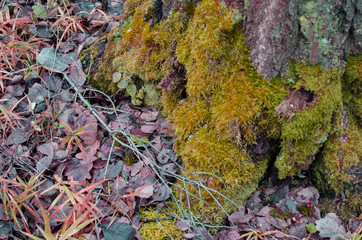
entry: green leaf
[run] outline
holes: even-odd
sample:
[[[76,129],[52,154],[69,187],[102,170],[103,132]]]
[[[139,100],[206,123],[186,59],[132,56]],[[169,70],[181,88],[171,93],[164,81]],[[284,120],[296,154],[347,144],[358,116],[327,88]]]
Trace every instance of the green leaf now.
[[[130,226],[131,225],[125,223],[113,222],[113,224],[109,226],[108,224],[101,224],[101,226],[105,240],[131,240],[135,239],[134,235],[135,233],[135,229]]]
[[[134,136],[130,136],[130,139],[137,145],[144,145],[145,142],[149,142],[149,139],[145,137],[138,138]]]
[[[307,224],[306,225],[307,231],[312,233],[316,233],[317,232],[315,224],[311,223]]]
[[[47,17],[47,12],[46,8],[42,5],[34,5],[36,6],[32,6],[34,15],[38,18],[42,19],[46,19]]]
[[[132,97],[135,97],[136,95],[137,89],[135,84],[130,84],[132,85],[128,85],[126,89],[127,93]]]

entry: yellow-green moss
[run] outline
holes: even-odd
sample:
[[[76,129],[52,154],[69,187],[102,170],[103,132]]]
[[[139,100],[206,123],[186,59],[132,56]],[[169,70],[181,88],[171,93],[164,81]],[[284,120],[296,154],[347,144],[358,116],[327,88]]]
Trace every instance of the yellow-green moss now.
[[[286,220],[291,218],[295,216],[288,210],[283,210],[277,207],[273,207],[275,208],[272,208],[269,214],[270,214],[270,216],[276,217],[282,219],[282,220]]]
[[[132,103],[159,105],[159,91],[155,87],[174,70],[175,59],[184,66],[187,72],[186,94],[181,94],[183,89],[162,90],[162,105],[172,125],[176,139],[175,146],[177,154],[181,156],[185,168],[199,174],[186,176],[192,179],[199,179],[207,186],[213,188],[240,204],[254,191],[272,159],[271,156],[263,156],[257,161],[253,160],[247,146],[256,142],[257,136],[261,133],[274,138],[279,138],[281,142],[281,150],[275,164],[278,169],[280,178],[296,175],[309,167],[322,147],[326,156],[338,152],[333,146],[334,136],[340,136],[341,132],[339,121],[342,111],[342,83],[343,85],[343,101],[348,103],[352,112],[359,119],[361,115],[360,108],[360,57],[350,58],[347,67],[347,73],[341,82],[341,71],[337,69],[325,69],[321,66],[311,66],[307,64],[292,63],[290,72],[286,79],[275,78],[269,81],[258,75],[248,57],[248,51],[240,25],[241,15],[237,10],[229,8],[224,4],[214,0],[188,1],[180,2],[178,8],[170,12],[167,18],[156,22],[151,20],[155,10],[151,0],[130,0],[125,7],[123,24],[112,33],[115,38],[109,39],[108,51],[102,61],[104,69],[97,75],[97,79],[108,88],[114,72],[120,73],[120,79],[131,79],[136,86],[136,92],[132,91]],[[301,110],[295,110],[290,118],[278,119],[275,109],[287,95],[288,88],[303,89],[314,94],[315,99],[312,105]],[[202,221],[206,215],[214,223],[221,223],[224,216],[214,198],[205,190],[193,187],[184,186],[189,194],[201,194],[206,202],[191,197],[192,209],[196,211]],[[228,212],[235,208],[224,199],[216,197]],[[228,192],[220,180],[199,172],[207,172],[221,178],[229,190]],[[338,174],[336,169],[331,176],[342,176],[341,181],[348,180],[348,174]],[[323,160],[320,166],[329,169],[334,163]],[[331,189],[339,184],[331,179],[325,182]],[[183,191],[178,191],[176,195],[182,198],[187,194]],[[355,160],[349,160],[348,166],[353,166]],[[287,83],[290,77],[295,84]]]
[[[336,130],[337,125],[337,120],[340,116],[342,112],[342,96],[341,91],[340,70],[336,69],[325,69],[321,66],[310,66],[306,64],[295,64],[294,69],[294,78],[296,82],[296,89],[304,88],[305,90],[309,91],[318,96],[314,106],[300,111],[296,110],[295,115],[291,118],[283,119],[281,132],[282,146],[281,151],[276,161],[275,165],[279,170],[279,178],[283,179],[288,176],[295,176],[303,170],[307,169],[313,161],[316,155],[323,144],[327,140],[329,135],[333,134]]]
[[[181,101],[180,91],[163,91],[162,102],[177,138],[176,145],[177,154],[182,156],[184,167],[194,172],[208,172],[220,177],[230,191],[226,191],[221,182],[215,178],[207,177],[207,181],[202,174],[198,176],[205,184],[230,197],[239,204],[255,190],[268,165],[270,159],[266,157],[257,163],[253,162],[247,150],[247,145],[255,142],[257,134],[261,132],[277,135],[278,124],[272,112],[286,94],[284,87],[274,85],[258,75],[247,56],[248,50],[239,24],[242,17],[239,12],[213,0],[204,0],[197,4],[191,1],[180,3],[180,8],[170,13],[168,18],[157,23],[148,21],[147,17],[152,9],[151,0],[141,2],[137,8],[130,7],[129,12],[135,13],[127,18],[129,22],[120,29],[121,37],[117,44],[117,55],[113,62],[113,66],[124,77],[136,76],[146,83],[158,84],[172,69],[175,57],[187,69],[186,99]],[[195,209],[208,214],[210,218],[221,224],[224,215],[216,204],[205,205],[194,202]],[[191,188],[187,190],[193,195],[200,190]],[[212,199],[204,190],[206,200]],[[232,211],[231,204],[224,209]],[[219,198],[222,205],[227,201]]]
[[[98,50],[100,52],[99,45],[107,41],[105,37],[101,38],[94,44],[89,48],[81,53],[80,58],[83,64],[87,64],[86,65],[85,73],[89,74],[86,84],[94,87],[98,89],[107,93],[115,93],[118,89],[117,84],[112,81],[112,74],[116,72],[116,69],[112,67],[112,62],[116,55],[114,49],[116,45],[116,41],[113,39],[113,35],[116,31],[114,28],[108,36],[108,40],[105,48],[103,56],[98,59],[94,59],[99,56]],[[89,56],[92,56],[91,61],[92,65],[89,64]],[[88,70],[91,65],[92,69]]]
[[[159,240],[166,239],[170,239],[169,236],[172,236],[173,239],[182,239],[182,232],[176,225],[176,220],[162,220],[165,218],[169,218],[169,215],[156,210],[151,207],[141,209],[140,213],[142,221],[147,221],[151,220],[155,222],[148,222],[143,224],[139,231],[142,236],[146,239],[155,239]]]
[[[220,177],[230,191],[227,191],[222,183],[216,178],[201,174],[197,175],[205,184],[239,203],[246,199],[256,188],[267,167],[269,159],[265,158],[259,162],[253,162],[245,146],[255,141],[255,136],[260,132],[270,132],[277,127],[277,123],[268,122],[267,109],[274,109],[286,94],[284,88],[276,88],[256,73],[247,55],[248,51],[244,41],[244,37],[238,25],[241,16],[238,12],[212,0],[205,0],[200,2],[189,25],[185,36],[176,47],[177,59],[187,68],[187,79],[186,90],[188,98],[177,104],[169,116],[178,139],[176,147],[178,154],[182,156],[184,167],[193,172],[207,172]],[[199,190],[209,204],[204,204],[195,199],[192,205],[200,212],[204,212],[212,221],[220,223],[224,214],[217,205],[212,197],[204,190],[191,188],[187,190],[195,195]],[[234,206],[216,195],[217,200],[223,205],[226,211],[234,210]]]
[[[115,56],[115,52],[111,50],[115,45],[115,42],[111,41],[107,41],[107,35],[104,35],[98,40],[88,48],[82,51],[79,57],[82,63],[85,68],[85,73],[89,74],[87,80],[86,84],[94,87],[107,93],[113,93],[118,90],[117,85],[112,82],[112,74],[114,73],[114,69],[112,67],[112,60]],[[103,57],[99,58],[103,49],[102,45],[106,45]]]
[[[298,206],[297,209],[301,214],[305,216],[312,217],[314,216],[314,208],[309,206],[307,203],[300,203],[302,204]]]
[[[355,173],[361,170],[362,149],[362,135],[355,120],[352,116],[348,116],[349,123],[342,136],[338,134],[335,134],[330,137],[324,145],[322,153],[314,167],[313,166],[314,179],[319,189],[323,192],[333,192],[337,194],[344,194],[348,200],[349,204],[349,214],[356,214],[360,211],[360,207],[362,204],[362,195],[358,188],[358,174],[356,177]]]
[[[342,78],[343,88],[343,101],[348,104],[348,108],[352,111],[349,111],[355,116],[360,128],[362,125],[362,54],[357,55],[349,57],[346,68],[346,71]]]

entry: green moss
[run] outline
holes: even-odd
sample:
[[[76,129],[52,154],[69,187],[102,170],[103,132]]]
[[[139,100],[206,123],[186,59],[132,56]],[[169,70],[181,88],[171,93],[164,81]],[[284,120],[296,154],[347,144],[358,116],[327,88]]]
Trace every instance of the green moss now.
[[[351,56],[348,60],[346,68],[346,72],[344,74],[342,80],[343,86],[342,91],[343,89],[343,101],[347,104],[350,111],[356,118],[360,128],[361,128],[362,124],[362,66],[362,53],[357,56]]]
[[[295,216],[290,212],[288,211],[290,210],[283,210],[275,206],[274,206],[269,213],[271,216],[279,218],[283,220],[286,220],[291,218]]]
[[[297,210],[303,215],[305,216],[312,217],[314,216],[314,209],[313,207],[309,207],[307,203],[302,203],[301,205],[297,206]]]
[[[115,70],[109,67],[111,63],[114,56],[115,58],[114,51],[109,50],[116,45],[113,41],[107,41],[107,35],[103,35],[105,36],[100,37],[97,41],[88,48],[82,51],[79,58],[85,68],[85,73],[89,74],[87,80],[86,84],[94,87],[108,93],[115,92],[117,89],[117,85],[112,82],[112,75]],[[104,53],[102,57],[103,50]]]
[[[332,192],[338,194],[343,193],[350,202],[349,205],[350,212],[358,213],[360,211],[359,207],[362,203],[362,197],[360,192],[358,189],[358,172],[361,167],[362,151],[362,135],[354,118],[349,116],[348,120],[350,121],[342,136],[335,134],[331,137],[328,140],[325,144],[321,155],[313,168],[314,178],[319,189],[323,192]]]
[[[180,88],[162,92],[162,102],[164,110],[172,124],[177,141],[175,147],[178,154],[182,156],[185,168],[194,172],[207,172],[212,175],[197,174],[188,177],[203,180],[206,186],[214,188],[239,203],[246,199],[256,188],[266,169],[270,158],[266,157],[257,162],[253,162],[247,150],[247,145],[254,143],[258,134],[262,132],[277,136],[279,125],[273,112],[275,107],[281,102],[286,93],[282,85],[272,84],[257,74],[248,57],[248,51],[239,24],[242,17],[239,12],[212,0],[204,0],[197,4],[191,1],[182,2],[177,10],[170,13],[168,18],[157,23],[148,20],[148,16],[152,10],[152,1],[144,1],[135,8],[130,6],[128,12],[135,13],[127,18],[128,23],[119,30],[121,37],[117,44],[117,55],[112,64],[123,79],[136,77],[143,82],[137,89],[145,89],[144,100],[153,100],[157,97],[148,97],[147,84],[156,85],[174,69],[175,59],[185,67],[187,72],[186,99],[182,99]],[[207,213],[209,218],[220,224],[224,215],[217,204],[201,203],[195,197],[193,205],[196,211]],[[207,191],[190,188],[186,190],[193,194],[201,190],[206,200],[213,200]],[[210,175],[219,176],[229,190],[227,191],[221,181]],[[226,200],[219,197],[220,203],[225,204]],[[231,204],[224,209],[232,211]],[[152,93],[158,93],[153,86]]]
[[[161,92],[157,89],[155,85],[150,83],[144,83],[143,87],[145,94],[143,101],[146,106],[155,106],[156,108],[160,108],[162,107],[161,100]]]
[[[88,66],[85,70],[85,73],[89,74],[86,84],[94,87],[98,89],[107,93],[115,93],[118,89],[117,84],[112,81],[112,76],[116,71],[116,69],[112,67],[112,62],[116,54],[112,49],[114,49],[116,45],[116,41],[109,37],[108,38],[108,42],[105,35],[89,48],[81,53],[80,58],[83,65]],[[107,42],[104,53],[100,58],[100,51],[103,52],[99,45],[104,43]],[[111,32],[109,36],[113,36]],[[93,67],[90,70],[89,67]]]
[[[143,224],[139,231],[142,236],[146,239],[155,239],[160,240],[165,239],[169,239],[169,235],[174,239],[182,239],[182,232],[176,225],[176,220],[168,220],[169,216],[166,214],[156,210],[152,207],[148,207],[140,210],[141,220],[144,221],[152,221]]]
[[[324,183],[332,190],[342,182],[352,180],[340,169],[348,169],[355,165],[358,153],[350,153],[345,162],[336,169],[336,154],[343,149],[356,152],[351,146],[342,146],[335,148],[342,133],[342,128],[339,123],[343,110],[342,99],[356,118],[360,120],[360,57],[350,58],[347,67],[347,72],[341,80],[341,71],[337,69],[324,69],[321,65],[314,66],[292,62],[290,72],[285,79],[275,78],[269,81],[258,75],[248,57],[248,51],[240,25],[242,17],[238,11],[227,7],[222,3],[213,0],[191,1],[180,1],[177,9],[170,12],[168,18],[158,21],[153,21],[155,10],[151,0],[131,0],[125,7],[123,24],[110,35],[107,50],[101,61],[102,70],[94,77],[101,89],[113,90],[122,88],[123,94],[130,95],[134,106],[143,104],[161,106],[171,122],[176,140],[175,145],[176,153],[182,157],[184,167],[196,174],[183,175],[193,180],[200,180],[206,187],[210,187],[240,204],[254,191],[271,161],[271,156],[263,155],[254,162],[247,147],[255,143],[258,135],[262,134],[281,140],[281,150],[275,164],[279,170],[279,178],[298,175],[302,170],[308,169],[318,153],[323,149],[321,159],[315,167],[316,174],[325,175],[324,170],[332,172],[326,181],[320,181],[321,187]],[[194,211],[201,220],[211,219],[210,223],[222,223],[224,214],[215,200],[219,201],[226,211],[232,211],[235,207],[220,196],[211,196],[211,192],[194,186],[183,186],[184,190],[176,191],[182,201],[188,195]],[[313,101],[301,109],[293,110],[291,116],[279,119],[276,113],[276,108],[288,94],[288,89],[308,91],[313,97]],[[175,66],[180,64],[185,68],[187,81],[180,76],[173,78],[171,73],[178,72]],[[356,123],[349,130],[352,144],[358,147]],[[173,87],[157,89],[166,82]],[[337,176],[339,181],[333,181]],[[116,73],[116,80],[112,79]],[[199,199],[200,194],[204,201]]]
[[[333,134],[336,130],[337,124],[337,120],[340,116],[342,112],[342,97],[341,90],[340,71],[336,69],[325,69],[321,66],[312,66],[299,64],[295,64],[293,73],[296,80],[296,89],[304,89],[313,92],[316,96],[315,104],[307,109],[300,111],[296,110],[294,117],[283,119],[282,124],[281,136],[282,142],[282,149],[276,161],[275,165],[279,170],[279,178],[283,179],[288,176],[294,176],[306,169],[310,166],[319,150],[327,139],[329,135]]]
[[[331,212],[333,212],[337,214],[341,219],[343,221],[347,224],[351,217],[352,216],[360,216],[361,212],[360,208],[361,204],[361,195],[357,193],[349,194],[349,198],[343,199],[337,199],[334,197],[326,198],[322,198],[319,205],[318,206],[321,211],[321,216],[323,217],[327,214]]]

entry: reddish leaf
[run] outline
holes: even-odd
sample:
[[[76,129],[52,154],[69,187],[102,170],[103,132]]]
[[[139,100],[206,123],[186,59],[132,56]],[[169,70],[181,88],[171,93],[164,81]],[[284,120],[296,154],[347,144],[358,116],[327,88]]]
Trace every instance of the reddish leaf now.
[[[144,121],[154,121],[156,120],[159,113],[159,111],[150,111],[148,112],[144,112],[140,115],[140,119]]]
[[[141,198],[148,198],[152,196],[154,191],[154,186],[152,185],[145,185],[141,187],[140,187],[135,190],[135,195],[133,196],[137,196]]]
[[[99,140],[95,140],[97,141],[90,147],[89,151],[85,153],[81,152],[77,154],[76,153],[76,158],[81,159],[84,161],[91,162],[92,162],[98,159],[96,156],[96,154],[99,148],[100,143]]]
[[[133,135],[139,138],[146,137],[144,138],[149,138],[150,134],[151,135],[150,133],[146,133],[138,129],[134,129],[131,133]]]
[[[152,124],[153,125],[145,125],[141,126],[141,129],[140,130],[145,133],[153,133],[158,127],[156,125]]]

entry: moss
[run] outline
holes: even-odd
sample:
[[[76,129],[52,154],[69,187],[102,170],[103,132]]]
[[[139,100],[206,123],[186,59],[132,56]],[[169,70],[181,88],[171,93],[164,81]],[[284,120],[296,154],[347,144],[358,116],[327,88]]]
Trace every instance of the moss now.
[[[177,105],[169,116],[178,140],[176,145],[178,154],[182,156],[185,168],[194,172],[207,172],[220,177],[230,191],[225,190],[224,185],[216,178],[202,175],[197,176],[209,186],[239,203],[246,199],[256,188],[267,167],[269,159],[265,158],[258,162],[253,162],[247,150],[247,145],[255,142],[258,132],[273,132],[277,127],[277,123],[271,122],[267,110],[272,109],[281,101],[280,96],[285,96],[284,88],[277,88],[257,74],[247,55],[248,51],[244,41],[244,37],[238,25],[240,17],[238,12],[211,0],[203,0],[197,7],[193,18],[189,25],[184,39],[177,45],[176,52],[178,60],[186,67],[187,73],[186,93],[188,97]],[[221,220],[222,212],[214,203],[206,207],[200,202],[198,211],[207,212],[209,217],[216,222]],[[233,207],[220,198],[220,202],[227,211],[231,211]],[[203,196],[211,203],[212,197],[206,191],[201,190]],[[188,191],[195,193],[195,188]]]
[[[100,37],[97,41],[88,48],[82,51],[79,58],[85,68],[85,73],[89,74],[87,80],[86,84],[106,92],[109,93],[115,92],[117,89],[117,85],[113,83],[111,77],[114,71],[113,69],[109,67],[111,63],[114,56],[115,58],[114,51],[109,50],[116,45],[115,43],[107,40],[107,35],[103,35],[105,36]]]
[[[80,57],[81,61],[83,58],[82,64],[88,66],[93,66],[92,70],[86,67],[85,72],[89,74],[86,84],[94,87],[98,89],[107,93],[112,93],[117,92],[118,88],[116,83],[112,82],[112,76],[116,71],[116,69],[112,67],[112,62],[116,54],[112,49],[116,46],[116,42],[112,40],[108,40],[104,52],[103,56],[100,57],[99,52],[96,55],[96,51],[99,51],[98,44],[97,42],[90,47],[88,51],[83,51]],[[95,61],[91,65],[86,63],[87,60],[86,57],[89,53],[92,57],[91,61]],[[107,41],[104,37],[98,41]]]
[[[296,89],[305,89],[312,92],[316,97],[315,104],[309,108],[301,111],[296,110],[293,117],[283,119],[281,132],[282,146],[281,151],[277,159],[275,164],[279,171],[279,178],[283,179],[288,176],[294,176],[307,169],[313,161],[316,155],[328,137],[336,131],[336,122],[342,112],[342,104],[341,83],[340,78],[341,74],[338,69],[324,69],[321,65],[313,66],[302,64],[295,64],[292,74],[296,82]]]
[[[360,216],[361,212],[360,208],[361,204],[361,196],[357,194],[359,193],[355,193],[348,196],[351,198],[347,199],[347,198],[343,200],[341,199],[337,199],[334,197],[327,198],[322,198],[320,203],[318,206],[321,211],[321,216],[323,217],[327,214],[331,212],[333,212],[337,214],[341,219],[343,221],[348,224],[348,222],[352,216]]]
[[[129,166],[134,164],[138,162],[139,161],[137,157],[134,153],[130,151],[126,151],[125,154],[124,158],[123,156],[123,161]]]
[[[143,101],[146,106],[155,106],[156,108],[160,108],[162,107],[161,100],[161,92],[157,89],[155,85],[150,83],[144,83],[143,87],[144,89],[145,95]]]
[[[190,176],[205,181],[206,187],[212,187],[239,203],[246,199],[256,188],[266,169],[270,158],[266,157],[254,163],[247,150],[247,145],[256,142],[256,136],[262,131],[277,136],[279,126],[273,110],[287,93],[282,85],[272,84],[257,74],[248,57],[248,52],[239,24],[242,17],[239,12],[212,0],[204,0],[197,4],[191,1],[182,2],[177,10],[171,12],[168,18],[157,23],[147,20],[152,10],[152,0],[140,2],[138,7],[134,8],[132,3],[127,11],[135,14],[127,16],[127,23],[119,29],[121,37],[117,43],[116,56],[112,62],[113,66],[123,79],[136,77],[143,82],[137,89],[143,88],[145,92],[144,100],[153,100],[157,97],[148,97],[147,84],[152,84],[152,93],[157,93],[154,86],[175,70],[175,62],[179,62],[187,71],[187,86],[170,81],[177,87],[162,91],[162,103],[164,110],[172,124],[177,141],[175,147],[178,154],[182,156],[185,168],[195,172],[207,172],[222,179],[229,191],[226,190],[220,180],[202,174]],[[196,211],[207,213],[208,217],[221,224],[223,214],[216,204],[203,204],[194,199]],[[204,192],[205,199],[212,201],[210,194]],[[198,189],[189,188],[189,192],[194,195]],[[232,210],[231,206],[224,206],[227,211]],[[225,200],[219,197],[220,202],[224,204]],[[182,94],[185,86],[187,94]]]
[[[349,123],[343,134],[341,135],[334,134],[325,144],[321,155],[313,168],[314,179],[319,189],[323,192],[331,192],[339,195],[342,193],[350,201],[349,206],[349,213],[357,214],[362,203],[362,198],[360,190],[361,186],[358,182],[359,176],[359,172],[361,168],[362,150],[362,135],[357,125],[356,120],[349,116]]]
[[[290,212],[288,211],[290,210],[283,210],[275,206],[274,206],[269,213],[270,215],[271,216],[279,218],[283,220],[286,220],[291,218],[295,216]]]
[[[241,13],[215,0],[189,1],[181,1],[176,9],[170,12],[167,19],[152,21],[156,10],[151,0],[131,0],[125,7],[123,24],[110,34],[107,51],[101,61],[103,69],[96,76],[99,86],[113,91],[115,86],[131,96],[132,103],[161,106],[171,122],[176,139],[175,150],[183,159],[183,166],[196,174],[183,173],[192,180],[200,180],[206,187],[210,187],[240,204],[254,191],[272,159],[270,154],[264,154],[256,160],[252,158],[248,146],[257,144],[260,134],[281,140],[281,150],[275,164],[279,171],[279,177],[297,176],[303,170],[308,169],[320,150],[325,157],[315,165],[316,174],[325,175],[324,170],[335,168],[324,183],[332,189],[343,181],[350,181],[348,174],[340,170],[355,165],[355,154],[351,153],[346,159],[347,164],[336,168],[335,155],[345,147],[349,151],[356,151],[351,147],[341,146],[341,149],[333,147],[343,133],[342,128],[339,123],[343,110],[342,99],[356,118],[360,120],[360,57],[350,58],[347,67],[347,72],[341,80],[342,71],[335,69],[325,69],[319,65],[315,66],[292,62],[290,71],[285,79],[275,78],[269,81],[258,75],[250,61],[240,25]],[[183,200],[187,193],[192,204],[192,208],[202,220],[211,219],[210,224],[222,222],[224,215],[215,200],[219,201],[226,211],[231,211],[235,208],[220,196],[214,198],[207,190],[192,186],[186,186],[176,193]],[[288,117],[279,115],[276,108],[288,94],[288,90],[295,94],[304,92],[314,97],[296,109],[288,109],[291,113]],[[353,124],[350,130],[351,142],[357,146],[356,128]],[[112,76],[117,72],[117,80],[112,83]],[[331,180],[336,176],[340,177],[338,181]],[[199,193],[205,201],[198,200]]]
[[[343,86],[342,91],[343,89],[343,101],[347,104],[350,111],[356,118],[360,128],[362,125],[362,107],[361,109],[362,103],[362,54],[357,55],[349,57],[346,68],[346,71],[343,76],[342,80]]]
[[[182,232],[176,225],[176,220],[166,220],[170,217],[166,214],[158,211],[151,207],[141,209],[140,213],[142,221],[154,221],[152,222],[148,222],[143,224],[139,231],[142,236],[146,239],[155,239],[160,240],[165,239],[169,239],[169,235],[174,239],[182,239]]]
[[[297,209],[302,215],[307,216],[312,218],[314,215],[314,208],[310,206],[306,203],[302,203],[301,205],[297,206]]]

